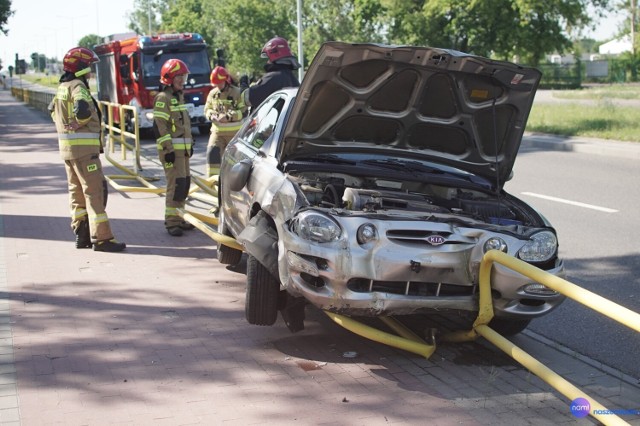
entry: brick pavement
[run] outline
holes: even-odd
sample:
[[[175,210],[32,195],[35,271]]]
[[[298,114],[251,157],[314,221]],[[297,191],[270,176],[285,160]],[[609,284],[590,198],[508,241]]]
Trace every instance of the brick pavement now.
[[[8,91],[0,91],[0,366],[0,425],[249,425],[253,424],[296,425],[524,425],[597,424],[592,418],[577,419],[571,415],[568,400],[497,349],[482,341],[459,344],[441,344],[429,360],[360,338],[341,328],[315,309],[307,309],[306,330],[291,335],[280,319],[273,328],[248,325],[244,318],[244,264],[235,269],[217,263],[213,241],[197,230],[179,238],[169,237],[162,224],[164,198],[149,193],[120,193],[111,189],[107,211],[117,238],[127,243],[127,252],[112,254],[75,249],[69,223],[64,169],[58,155],[54,128],[46,116],[12,99]],[[515,342],[585,389],[608,408],[640,409],[640,385],[546,342],[528,332],[518,336]],[[640,416],[622,416],[630,424],[640,425]],[[106,173],[120,173],[103,159]],[[357,351],[356,359],[343,358],[344,351]],[[203,156],[204,146],[197,146],[197,155]]]

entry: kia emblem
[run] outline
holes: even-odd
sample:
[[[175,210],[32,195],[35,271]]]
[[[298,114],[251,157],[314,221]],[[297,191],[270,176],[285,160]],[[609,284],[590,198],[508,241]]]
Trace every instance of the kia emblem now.
[[[426,238],[426,241],[430,244],[435,246],[440,245],[446,242],[446,240],[443,236],[439,235],[431,235]]]

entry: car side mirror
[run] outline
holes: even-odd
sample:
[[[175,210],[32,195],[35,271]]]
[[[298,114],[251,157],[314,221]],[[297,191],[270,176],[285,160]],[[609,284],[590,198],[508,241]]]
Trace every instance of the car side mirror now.
[[[233,165],[231,169],[229,170],[228,175],[225,175],[224,180],[229,183],[229,188],[233,191],[239,191],[243,189],[248,181],[250,175],[251,169],[251,160],[245,159]]]

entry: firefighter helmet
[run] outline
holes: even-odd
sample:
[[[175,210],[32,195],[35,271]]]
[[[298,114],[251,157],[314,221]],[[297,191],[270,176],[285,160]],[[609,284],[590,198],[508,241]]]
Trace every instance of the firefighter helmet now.
[[[231,83],[231,76],[225,68],[221,66],[216,66],[212,71],[210,75],[210,81],[212,85],[220,84],[224,82]]]
[[[175,77],[181,75],[185,75],[189,73],[189,70],[186,64],[182,61],[178,59],[168,59],[163,65],[161,69],[160,76],[160,82],[166,86],[172,85]]]
[[[261,52],[261,57],[266,58],[271,62],[284,57],[288,57],[293,56],[288,43],[287,40],[281,37],[274,37],[267,42],[264,46]]]
[[[72,73],[77,77],[87,74],[91,71],[90,67],[92,63],[99,62],[99,58],[92,50],[82,47],[76,47],[69,50],[65,55],[63,59],[63,70]]]

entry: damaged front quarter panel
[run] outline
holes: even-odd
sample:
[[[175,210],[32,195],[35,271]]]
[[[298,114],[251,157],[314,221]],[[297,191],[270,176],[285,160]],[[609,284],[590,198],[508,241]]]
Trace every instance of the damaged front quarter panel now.
[[[247,225],[238,236],[237,240],[245,247],[246,251],[257,259],[263,265],[267,268],[274,277],[279,277],[278,258],[278,228],[292,217],[299,207],[298,193],[291,182],[284,176],[280,179],[255,194],[254,200],[262,207],[251,219]],[[259,168],[254,171],[253,179],[261,180]]]

